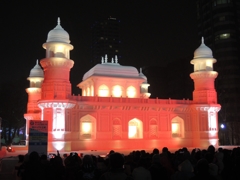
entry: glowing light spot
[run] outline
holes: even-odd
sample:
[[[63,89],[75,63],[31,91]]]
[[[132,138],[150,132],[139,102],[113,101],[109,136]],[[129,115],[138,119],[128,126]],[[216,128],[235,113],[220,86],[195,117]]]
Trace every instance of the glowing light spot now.
[[[136,137],[137,131],[137,127],[135,126],[129,126],[129,130],[128,135],[129,138],[133,138]]]
[[[60,131],[56,132],[53,132],[53,135],[55,139],[61,139],[63,136],[64,132]]]
[[[83,134],[91,134],[92,128],[92,124],[89,122],[83,122],[82,124],[82,128]]]
[[[136,95],[136,89],[132,86],[131,86],[127,88],[127,96],[131,98],[134,98]]]
[[[122,90],[121,86],[117,85],[113,87],[113,92],[112,90],[113,97],[121,97],[122,95]]]
[[[62,150],[65,144],[65,142],[53,142],[53,144],[52,142],[53,146],[55,149],[60,151],[61,150]]]
[[[135,118],[133,119],[130,121],[129,120],[128,129],[128,135],[129,139],[134,138],[139,139],[143,138],[143,128],[142,121],[139,120]]]
[[[109,95],[109,90],[107,86],[106,85],[102,85],[99,87],[98,94],[100,97],[108,97]]]
[[[88,86],[87,91],[87,96],[90,96],[90,88]]]
[[[179,125],[178,123],[177,123],[172,123],[172,132],[175,133],[179,133],[179,128],[180,130]]]

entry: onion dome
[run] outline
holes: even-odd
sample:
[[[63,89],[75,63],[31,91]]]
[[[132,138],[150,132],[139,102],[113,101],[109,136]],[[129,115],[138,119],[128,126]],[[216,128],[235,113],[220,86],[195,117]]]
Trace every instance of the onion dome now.
[[[38,63],[38,59],[36,62],[36,65],[32,68],[34,69],[31,69],[29,77],[39,77],[44,78],[44,73],[42,69]]]
[[[213,58],[212,51],[211,49],[204,44],[204,39],[202,36],[202,42],[200,46],[195,50],[194,55],[194,59],[203,58]]]
[[[68,32],[65,31],[60,24],[60,18],[58,18],[58,22],[57,26],[48,33],[47,41],[45,42],[57,42],[70,43],[69,36]]]

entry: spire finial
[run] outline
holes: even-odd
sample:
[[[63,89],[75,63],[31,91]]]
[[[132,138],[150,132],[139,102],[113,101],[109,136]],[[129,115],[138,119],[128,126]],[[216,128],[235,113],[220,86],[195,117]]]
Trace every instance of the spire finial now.
[[[103,65],[104,61],[104,58],[102,57],[101,62]]]
[[[204,44],[204,37],[202,37],[202,44]]]
[[[142,68],[140,68],[140,74],[142,74]]]
[[[38,62],[38,58],[36,61],[37,66],[39,63]]]
[[[60,24],[60,17],[58,17],[57,22],[59,26]]]
[[[115,57],[115,63],[118,63],[118,59],[116,54]]]
[[[105,56],[105,63],[107,63],[107,58],[108,60],[107,55],[107,53]]]

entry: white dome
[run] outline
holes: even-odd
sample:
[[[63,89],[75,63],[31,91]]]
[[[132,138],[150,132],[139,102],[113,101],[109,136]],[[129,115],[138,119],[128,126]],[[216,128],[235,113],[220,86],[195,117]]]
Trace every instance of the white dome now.
[[[194,55],[194,59],[201,58],[213,58],[212,51],[211,49],[204,44],[204,40],[202,37],[202,44],[195,50]]]
[[[69,34],[61,27],[60,22],[60,18],[58,18],[58,23],[56,27],[48,33],[47,41],[45,42],[57,42],[70,43],[69,36]]]
[[[119,77],[128,77],[133,78],[131,77],[138,78],[140,77],[138,71],[135,67],[129,66],[124,66],[120,65],[117,63],[105,63],[103,64],[98,64],[96,65],[86,73],[84,74],[83,79],[84,80],[85,80],[90,77],[94,75],[104,76]]]
[[[36,63],[36,65],[32,68],[34,69],[31,69],[29,77],[39,77],[43,78],[44,77],[44,73],[42,69],[38,63],[38,59]]]

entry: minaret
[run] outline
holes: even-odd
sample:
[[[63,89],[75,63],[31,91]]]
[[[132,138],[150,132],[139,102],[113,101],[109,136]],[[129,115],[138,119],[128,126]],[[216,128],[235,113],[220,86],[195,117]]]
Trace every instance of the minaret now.
[[[193,147],[202,147],[210,145],[218,146],[218,112],[221,106],[217,102],[217,94],[214,83],[216,78],[218,74],[217,72],[213,70],[213,65],[217,60],[213,58],[211,49],[204,44],[204,40],[202,37],[202,42],[200,46],[195,50],[194,55],[194,59],[190,61],[194,66],[194,72],[189,75],[194,80],[193,102],[192,106],[196,114],[192,115],[193,130],[192,128],[193,133],[192,136],[194,140],[193,143]]]
[[[70,43],[69,36],[67,32],[61,27],[60,23],[60,19],[58,17],[58,23],[56,27],[48,33],[48,37],[46,43],[43,44],[43,48],[46,49],[46,58],[41,60],[41,64],[44,70],[44,81],[42,87],[42,99],[67,99],[71,94],[71,84],[69,80],[70,70],[73,66],[74,62],[70,60],[70,56],[69,51],[73,49],[73,47]]]
[[[28,94],[27,112],[24,116],[26,120],[26,136],[28,142],[28,138],[29,120],[40,120],[41,116],[41,110],[38,106],[38,100],[42,99],[41,98],[41,86],[44,79],[44,74],[42,69],[39,65],[37,59],[36,64],[30,72],[30,74],[28,78],[27,78],[30,82],[30,87],[26,89],[26,91]]]
[[[43,48],[46,49],[46,58],[42,59],[40,62],[44,70],[44,80],[42,86],[42,92],[41,99],[37,105],[42,109],[42,115],[41,120],[48,120],[48,128],[49,150],[56,150],[58,145],[54,140],[63,140],[65,132],[65,124],[67,120],[65,118],[65,111],[66,109],[74,107],[75,103],[69,100],[71,96],[71,84],[69,80],[70,70],[73,66],[74,62],[70,58],[70,51],[74,47],[70,44],[69,35],[60,25],[60,18],[58,18],[57,25],[54,29],[49,32],[46,43],[43,44]]]
[[[144,79],[146,80],[143,82],[142,83],[140,86],[140,95],[143,99],[144,98],[148,99],[150,97],[151,93],[148,92],[148,87],[151,85],[147,82],[147,78],[142,72],[142,68],[140,68],[140,71],[139,76],[143,78]]]
[[[195,50],[194,54],[194,58],[191,62],[194,66],[194,72],[190,74],[190,76],[194,81],[194,86],[193,99],[194,103],[198,103],[202,104],[206,103],[207,104],[216,104],[217,102],[217,94],[216,92],[214,83],[216,78],[218,74],[216,71],[213,71],[213,65],[216,61],[217,60],[213,58],[211,49],[207,47],[204,43],[204,39],[202,37],[202,42],[199,48]]]

